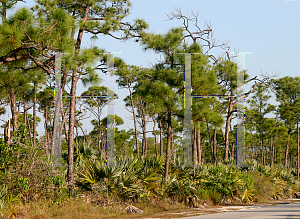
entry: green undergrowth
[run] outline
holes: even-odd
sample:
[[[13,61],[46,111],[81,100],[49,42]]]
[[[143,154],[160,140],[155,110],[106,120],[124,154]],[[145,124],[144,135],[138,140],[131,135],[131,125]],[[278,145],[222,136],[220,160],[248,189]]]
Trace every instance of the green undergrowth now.
[[[231,162],[214,165],[208,164],[199,165],[194,168],[183,166],[180,159],[171,158],[168,181],[164,181],[165,165],[165,157],[143,157],[139,158],[131,156],[117,158],[114,165],[106,165],[105,159],[76,158],[75,175],[75,187],[73,191],[69,191],[66,179],[67,168],[54,168],[51,159],[45,152],[44,146],[39,144],[35,147],[27,146],[26,138],[22,138],[22,131],[15,138],[16,140],[9,146],[0,140],[0,149],[1,153],[0,160],[0,216],[4,218],[13,217],[18,214],[25,215],[24,218],[35,218],[38,214],[38,218],[101,218],[118,216],[127,214],[124,209],[128,206],[133,205],[142,209],[145,213],[171,211],[177,209],[215,205],[228,205],[240,203],[251,203],[290,198],[299,190],[300,185],[296,178],[296,171],[287,169],[280,165],[271,167],[262,165],[254,161],[248,161],[244,167],[233,166]],[[90,216],[83,217],[87,211]]]

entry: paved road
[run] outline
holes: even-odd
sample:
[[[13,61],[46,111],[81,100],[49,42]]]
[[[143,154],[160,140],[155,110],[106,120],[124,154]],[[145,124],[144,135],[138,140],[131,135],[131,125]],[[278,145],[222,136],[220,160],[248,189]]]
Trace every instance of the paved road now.
[[[189,217],[184,217],[184,219],[295,219],[299,218],[300,219],[300,202],[295,202],[293,203],[287,204],[283,204],[268,206],[254,206],[248,209],[241,210],[228,212],[219,213],[204,215]]]

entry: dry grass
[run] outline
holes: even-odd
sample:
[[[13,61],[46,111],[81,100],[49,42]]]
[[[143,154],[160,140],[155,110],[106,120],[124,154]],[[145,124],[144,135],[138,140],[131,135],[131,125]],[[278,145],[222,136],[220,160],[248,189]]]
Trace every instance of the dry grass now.
[[[166,219],[177,218],[227,211],[241,209],[251,205],[241,206],[241,204],[235,204],[229,206],[223,206],[213,205],[205,206],[201,205],[200,208],[190,208],[182,203],[159,200],[143,203],[136,203],[135,206],[144,211],[143,213],[137,214],[130,214],[125,211],[125,207],[129,206],[125,203],[121,204],[116,202],[104,205],[96,205],[83,199],[76,199],[70,200],[66,199],[64,202],[58,205],[54,204],[49,201],[38,201],[29,203],[24,205],[20,204],[11,206],[3,212],[1,218],[6,219],[16,218],[23,219],[48,219],[52,218],[75,219],[114,219],[137,218],[150,218],[155,219],[162,218]],[[258,204],[267,204],[265,203],[255,203]]]
[[[87,218],[85,219],[94,218],[105,218],[109,216],[114,216],[121,214],[124,209],[123,206],[115,205],[110,206],[106,207],[96,206],[90,203],[86,202],[82,200],[66,200],[65,202],[58,205],[46,201],[32,202],[28,204],[24,205],[18,205],[12,206],[3,213],[3,218],[14,218],[12,215],[18,215],[16,218],[33,219],[63,218],[66,219]]]
[[[32,202],[24,205],[20,204],[11,206],[7,209],[3,211],[2,218],[11,218],[34,219],[62,218],[67,219],[78,219],[85,218],[83,219],[108,218],[112,219],[115,218],[153,218],[157,217],[162,218],[174,218],[182,216],[180,212],[193,210],[181,203],[170,203],[163,200],[159,200],[151,202],[143,203],[137,203],[134,205],[144,211],[144,213],[138,214],[130,214],[125,211],[127,204],[113,203],[105,206],[95,205],[82,199],[77,199],[75,200],[66,200],[62,203],[58,205],[52,203],[48,201],[42,201]],[[175,212],[179,212],[178,214],[173,213]]]

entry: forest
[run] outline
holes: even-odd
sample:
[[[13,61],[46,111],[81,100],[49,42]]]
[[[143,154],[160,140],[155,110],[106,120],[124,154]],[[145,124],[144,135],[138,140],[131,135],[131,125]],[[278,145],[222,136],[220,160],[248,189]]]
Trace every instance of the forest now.
[[[249,202],[292,197],[299,189],[299,129],[300,107],[300,77],[281,77],[267,72],[252,76],[243,69],[245,92],[236,96],[239,85],[237,81],[239,71],[236,59],[226,42],[220,43],[214,38],[211,25],[205,22],[202,28],[197,13],[187,16],[178,8],[168,15],[170,20],[177,19],[182,21],[182,26],[174,27],[162,34],[150,32],[147,21],[136,19],[131,22],[125,21],[131,7],[130,1],[120,0],[95,0],[79,1],[37,0],[32,8],[22,7],[10,13],[17,0],[2,1],[1,11],[2,21],[0,28],[0,111],[3,134],[0,140],[0,209],[2,217],[8,211],[10,216],[16,218],[25,206],[42,200],[50,204],[47,208],[64,218],[74,218],[62,211],[49,209],[58,206],[63,209],[75,200],[89,199],[89,203],[105,212],[117,213],[107,206],[118,203],[136,205],[147,208],[140,203],[151,203],[165,200],[169,203],[182,203],[186,206],[195,207],[208,203],[213,204],[228,204],[236,202]],[[124,100],[126,109],[130,112],[133,128],[125,130],[117,127],[124,124],[123,115],[105,116],[106,108],[111,101],[120,97],[108,88],[99,75],[108,75],[108,50],[95,46],[83,47],[83,36],[96,40],[101,35],[105,35],[120,41],[134,40],[142,49],[155,52],[163,58],[147,68],[128,64],[119,57],[114,56],[114,72],[117,86],[130,94]],[[192,166],[184,166],[185,70],[185,53],[191,53],[192,95],[199,95],[204,98],[192,98],[192,131],[191,136]],[[61,61],[61,89],[63,97],[61,110],[62,152],[62,166],[54,166],[55,142],[55,95],[54,91],[55,77],[55,55],[59,53],[63,54]],[[243,166],[237,166],[237,134],[236,117],[239,112],[244,114],[244,150],[245,162]],[[107,124],[114,120],[115,165],[108,165],[106,152],[107,138]],[[107,98],[76,98],[79,83],[84,84],[86,90],[78,96],[107,96]],[[87,133],[84,128],[87,117],[93,130]],[[211,52],[216,48],[223,54],[218,56]],[[40,123],[44,130],[36,130]],[[133,205],[128,212],[137,210]],[[277,99],[271,102],[272,96]],[[41,214],[36,210],[35,215]]]

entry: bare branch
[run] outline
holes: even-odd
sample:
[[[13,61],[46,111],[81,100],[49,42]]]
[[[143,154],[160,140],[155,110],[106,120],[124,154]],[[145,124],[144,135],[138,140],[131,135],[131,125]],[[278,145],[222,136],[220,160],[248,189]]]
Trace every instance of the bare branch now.
[[[193,42],[193,43],[197,43],[198,40],[202,40],[199,42],[205,42],[205,44],[201,46],[209,48],[204,53],[204,55],[206,55],[214,60],[215,65],[218,61],[215,57],[209,54],[209,53],[212,49],[216,47],[220,47],[220,48],[228,51],[230,48],[227,41],[220,43],[219,44],[213,36],[213,31],[210,22],[205,22],[204,29],[200,28],[198,24],[198,22],[199,12],[192,12],[192,16],[186,16],[182,14],[181,8],[173,8],[175,9],[171,13],[167,14],[168,19],[166,20],[171,20],[175,19],[182,20],[184,29],[187,33],[184,37],[184,41],[186,44],[185,38],[191,38]],[[190,28],[189,23],[192,21],[197,30],[193,32]]]

